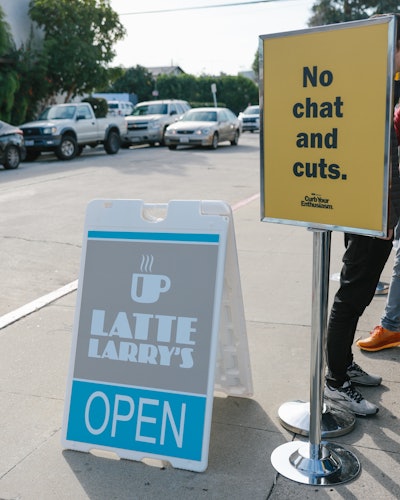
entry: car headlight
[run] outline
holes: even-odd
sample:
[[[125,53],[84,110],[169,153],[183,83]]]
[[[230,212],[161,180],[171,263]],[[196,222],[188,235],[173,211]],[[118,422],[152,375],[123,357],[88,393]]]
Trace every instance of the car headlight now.
[[[209,135],[211,131],[211,129],[209,128],[204,128],[200,129],[197,129],[195,133],[198,135]]]
[[[47,127],[43,129],[43,134],[48,135],[55,135],[57,132],[57,128],[55,127]]]

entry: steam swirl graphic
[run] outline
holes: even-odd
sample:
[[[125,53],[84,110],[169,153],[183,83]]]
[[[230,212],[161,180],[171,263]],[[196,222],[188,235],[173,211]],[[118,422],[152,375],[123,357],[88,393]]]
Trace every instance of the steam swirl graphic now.
[[[152,271],[152,267],[154,259],[155,258],[151,255],[142,255],[142,259],[140,268],[141,272],[146,272],[150,273]]]

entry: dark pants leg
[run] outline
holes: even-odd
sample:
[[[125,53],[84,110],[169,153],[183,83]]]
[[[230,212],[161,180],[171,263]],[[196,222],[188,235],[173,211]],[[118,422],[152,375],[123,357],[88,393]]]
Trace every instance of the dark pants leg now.
[[[327,382],[333,387],[340,387],[348,378],[346,371],[353,359],[352,346],[359,318],[370,303],[374,295],[382,271],[392,250],[392,240],[388,240],[352,234],[345,234],[346,251],[343,257],[343,265],[340,278],[340,287],[335,296],[328,323],[327,338],[327,361],[328,371]]]

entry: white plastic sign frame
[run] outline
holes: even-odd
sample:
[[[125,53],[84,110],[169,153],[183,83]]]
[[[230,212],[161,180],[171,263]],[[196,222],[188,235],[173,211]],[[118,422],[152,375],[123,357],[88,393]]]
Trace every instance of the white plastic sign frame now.
[[[230,214],[230,208],[222,202],[186,201],[169,201],[166,217],[156,217],[157,205],[146,205],[140,200],[93,200],[87,208],[79,283],[61,442],[65,448],[87,452],[94,448],[112,451],[122,458],[137,460],[152,458],[169,461],[174,467],[202,472],[207,468],[220,314],[229,216],[214,215],[219,212]]]

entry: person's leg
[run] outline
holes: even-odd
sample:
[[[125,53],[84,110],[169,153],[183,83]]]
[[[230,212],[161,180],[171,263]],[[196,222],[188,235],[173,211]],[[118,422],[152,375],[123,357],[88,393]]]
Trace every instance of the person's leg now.
[[[347,372],[347,367],[352,363],[351,346],[352,340],[359,316],[357,312],[350,304],[343,302],[336,295],[331,311],[328,323],[327,336],[327,344],[326,349],[328,373],[326,379],[331,387],[340,387],[348,379]]]
[[[389,256],[392,248],[392,241],[352,234],[345,234],[346,249],[343,259],[343,265],[340,280],[340,288],[336,294],[329,318],[327,336],[327,363],[328,369],[327,382],[332,387],[340,387],[349,379],[347,370],[353,359],[352,350],[352,345],[359,318],[372,299],[382,271]]]
[[[381,324],[375,327],[368,338],[358,340],[356,345],[360,348],[367,351],[377,351],[398,346],[400,343],[400,246],[398,243],[396,250],[393,271],[385,307],[383,315],[381,319]]]
[[[381,325],[388,330],[395,332],[400,332],[400,245],[398,245],[396,251],[392,275],[389,289],[385,308],[383,316],[381,320]]]

